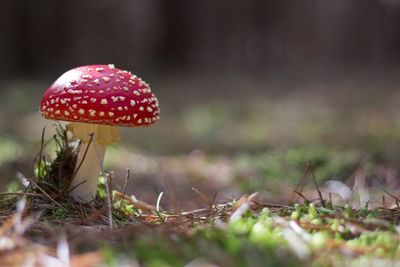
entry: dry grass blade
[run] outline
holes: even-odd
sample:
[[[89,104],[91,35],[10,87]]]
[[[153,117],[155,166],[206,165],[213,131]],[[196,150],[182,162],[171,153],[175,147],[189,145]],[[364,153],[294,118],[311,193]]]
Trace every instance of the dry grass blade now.
[[[127,175],[126,175],[123,187],[122,195],[122,199],[125,199],[125,196],[129,180],[130,176],[130,170],[131,169],[127,168]],[[122,203],[123,203],[121,200],[119,207],[120,211],[122,207]]]
[[[42,157],[43,153],[44,141],[45,127],[43,127],[41,137],[41,145],[39,153],[39,160],[37,168],[38,168],[38,172],[39,174],[41,173]]]
[[[201,200],[203,200],[205,204],[210,205],[211,202],[206,195],[198,190],[197,188],[193,187],[192,186],[192,190],[199,196]]]
[[[17,175],[22,176],[23,176],[24,179],[26,179],[35,187],[40,191],[50,200],[55,204],[61,208],[64,207],[56,201],[44,190],[32,179],[28,177],[27,177],[22,174],[18,172]]]
[[[80,161],[74,172],[71,178],[71,183],[72,181],[75,177],[77,173],[81,167],[83,163],[88,152],[89,148],[92,143],[93,139],[93,135],[95,134],[91,134],[90,137],[88,144],[86,147],[86,148],[84,152],[81,162]]]
[[[316,180],[315,174],[315,170],[314,166],[310,163],[311,168],[310,170],[313,182],[317,191],[320,201],[321,205],[324,207],[326,207],[326,204],[321,192],[319,188],[318,184]]]

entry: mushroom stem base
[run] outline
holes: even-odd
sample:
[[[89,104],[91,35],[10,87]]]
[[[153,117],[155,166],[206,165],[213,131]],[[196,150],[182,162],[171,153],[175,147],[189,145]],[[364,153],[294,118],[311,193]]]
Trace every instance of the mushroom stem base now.
[[[76,169],[81,165],[75,176],[72,181],[70,187],[71,191],[70,194],[76,201],[85,202],[89,202],[95,198],[98,183],[98,179],[101,172],[105,153],[105,145],[93,142],[91,143],[82,142],[78,156]],[[86,149],[87,151],[86,156],[84,156]]]

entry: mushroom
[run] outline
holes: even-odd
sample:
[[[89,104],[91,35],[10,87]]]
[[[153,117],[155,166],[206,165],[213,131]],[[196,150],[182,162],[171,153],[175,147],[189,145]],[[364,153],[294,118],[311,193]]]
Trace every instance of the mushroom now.
[[[78,156],[76,169],[82,163],[71,182],[70,194],[76,201],[87,202],[95,198],[99,175],[102,169],[106,146],[121,141],[118,126],[136,127],[141,126],[148,126],[159,120],[159,108],[157,99],[150,89],[149,85],[139,78],[129,72],[115,68],[114,65],[94,65],[78,67],[66,72],[51,85],[43,95],[40,105],[40,112],[44,118],[53,120],[70,121],[66,129],[72,133],[74,138],[82,140]],[[90,143],[92,136],[94,142]]]

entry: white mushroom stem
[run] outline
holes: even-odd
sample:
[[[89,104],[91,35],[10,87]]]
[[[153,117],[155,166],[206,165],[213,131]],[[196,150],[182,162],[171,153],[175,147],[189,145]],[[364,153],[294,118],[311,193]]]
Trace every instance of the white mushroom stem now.
[[[82,161],[82,163],[80,167],[71,183],[70,188],[71,191],[70,194],[75,200],[82,202],[89,202],[95,198],[98,183],[98,179],[101,172],[105,153],[106,145],[98,144],[82,142],[78,156],[77,161],[77,169]],[[84,154],[87,149],[87,153],[84,157]]]
[[[72,122],[67,125],[67,130],[71,132],[75,138],[79,139],[82,141],[77,160],[76,167],[76,173],[70,185],[70,195],[77,201],[84,202],[88,202],[95,199],[99,176],[102,170],[106,146],[112,143],[116,143],[120,141],[120,137],[118,128],[113,126]],[[94,137],[90,143],[92,133]]]

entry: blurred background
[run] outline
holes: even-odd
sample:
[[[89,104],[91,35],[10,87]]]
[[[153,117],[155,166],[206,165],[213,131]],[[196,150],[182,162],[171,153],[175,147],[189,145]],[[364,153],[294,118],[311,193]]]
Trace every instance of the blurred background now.
[[[322,182],[335,179],[352,190],[369,186],[397,190],[400,143],[400,3],[395,0],[282,0],[278,1],[260,0],[239,1],[129,0],[79,0],[62,1],[40,0],[15,0],[0,2],[0,178],[5,184],[14,178],[17,171],[32,176],[34,158],[39,149],[42,128],[46,124],[46,140],[52,136],[51,123],[43,121],[37,112],[41,95],[50,84],[65,71],[81,65],[114,63],[118,68],[128,69],[150,83],[160,102],[162,120],[153,127],[137,129],[124,128],[122,144],[110,148],[107,154],[106,168],[114,172],[117,184],[124,180],[126,167],[133,171],[130,192],[150,202],[163,190],[176,205],[197,195],[191,188],[196,187],[211,198],[216,191],[222,199],[259,190],[264,198],[286,201],[292,197],[292,190],[287,187],[297,185],[308,163],[312,162],[318,180]],[[190,207],[190,201],[186,201],[182,208]],[[49,157],[54,154],[50,146]]]

